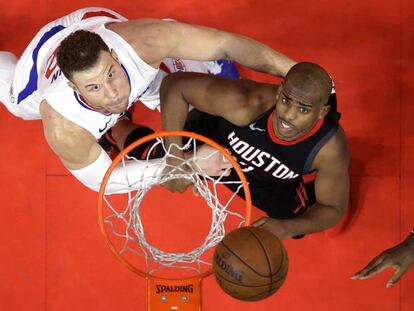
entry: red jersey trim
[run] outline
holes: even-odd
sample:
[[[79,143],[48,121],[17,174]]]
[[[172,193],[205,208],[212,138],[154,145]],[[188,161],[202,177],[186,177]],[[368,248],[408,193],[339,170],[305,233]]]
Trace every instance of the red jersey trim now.
[[[172,73],[171,72],[167,66],[166,67],[165,63],[162,62],[159,67],[159,69],[167,73],[168,74]]]
[[[73,93],[75,98],[80,105],[89,110],[102,114],[106,116],[113,115],[110,112],[106,113],[96,110],[96,108],[91,105],[79,94],[75,91]]]
[[[108,12],[104,11],[96,11],[94,12],[88,12],[83,15],[82,20],[87,19],[93,17],[102,16],[111,17],[109,18],[119,19],[116,16]]]
[[[281,139],[276,136],[273,126],[273,121],[272,123],[273,116],[275,112],[273,111],[269,116],[267,122],[267,130],[272,141],[275,143],[282,145],[293,145],[298,143],[306,139],[311,136],[317,131],[320,129],[324,122],[324,118],[319,120],[311,130],[305,135],[304,136],[292,141],[286,141]]]

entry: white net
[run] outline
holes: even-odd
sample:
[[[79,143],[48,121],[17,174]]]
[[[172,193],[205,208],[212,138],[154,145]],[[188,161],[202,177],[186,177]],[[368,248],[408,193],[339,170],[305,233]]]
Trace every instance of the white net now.
[[[115,195],[103,195],[103,223],[107,236],[119,255],[131,264],[131,254],[140,256],[145,259],[144,269],[146,273],[153,274],[163,268],[181,268],[194,270],[198,272],[203,271],[203,267],[211,265],[211,258],[203,258],[203,254],[217,245],[223,238],[226,233],[226,220],[232,217],[233,228],[242,226],[245,222],[246,214],[245,206],[234,208],[232,206],[238,193],[244,191],[242,181],[238,179],[229,180],[226,176],[230,173],[231,168],[224,169],[215,177],[208,176],[202,167],[207,163],[214,161],[219,157],[230,157],[211,147],[207,148],[207,143],[202,145],[194,138],[190,138],[184,146],[171,145],[167,150],[163,137],[158,137],[153,145],[149,148],[145,160],[138,160],[125,156],[119,161],[128,182],[124,189],[126,200],[112,200]],[[179,178],[183,178],[191,181],[199,195],[211,210],[210,229],[201,244],[191,250],[182,252],[166,251],[154,245],[146,237],[146,227],[142,219],[142,202],[152,188],[170,180]],[[138,161],[145,164],[142,169],[151,171],[151,174],[141,174],[142,179],[135,176],[130,176],[127,165],[132,161]],[[179,160],[180,164],[175,166],[169,166],[166,162],[167,157],[176,157],[170,153],[173,147],[185,151],[185,158]],[[155,161],[151,157],[156,149],[158,156],[162,153],[161,160]],[[226,187],[231,187],[234,191],[229,191]],[[221,195],[224,191],[228,195]],[[167,171],[165,167],[171,167]]]

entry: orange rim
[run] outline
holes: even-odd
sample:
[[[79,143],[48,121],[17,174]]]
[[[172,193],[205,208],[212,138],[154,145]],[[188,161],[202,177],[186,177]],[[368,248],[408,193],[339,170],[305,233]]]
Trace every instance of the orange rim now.
[[[115,158],[108,169],[102,181],[98,196],[98,216],[101,233],[102,233],[107,244],[118,260],[122,263],[131,271],[147,279],[169,279],[176,280],[181,278],[169,278],[155,277],[137,268],[119,254],[110,239],[105,229],[103,213],[104,201],[104,193],[108,179],[117,165],[121,162],[122,158],[129,152],[138,146],[156,138],[170,136],[180,136],[194,138],[205,143],[206,143],[220,151],[232,165],[241,181],[243,185],[246,205],[245,220],[244,226],[249,226],[251,219],[251,195],[246,178],[238,163],[233,158],[227,150],[217,143],[210,139],[196,133],[183,131],[161,131],[161,132],[150,134],[136,141],[120,152]],[[200,279],[212,274],[212,270],[211,269],[199,274]]]

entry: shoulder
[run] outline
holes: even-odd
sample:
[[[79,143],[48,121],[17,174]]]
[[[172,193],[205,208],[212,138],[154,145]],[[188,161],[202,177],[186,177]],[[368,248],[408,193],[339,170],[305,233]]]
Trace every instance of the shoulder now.
[[[232,99],[241,116],[239,126],[245,126],[270,109],[275,107],[278,85],[257,82],[249,80],[239,80],[234,83],[238,83],[234,93]],[[225,88],[225,85],[221,86]]]
[[[341,126],[339,126],[336,134],[331,137],[327,142],[320,150],[316,156],[313,163],[312,168],[317,170],[326,169],[330,169],[334,168],[341,169],[348,168],[349,161],[350,155],[348,147],[347,140],[345,133]]]
[[[206,80],[204,88],[194,87],[199,92],[205,92],[204,98],[206,102],[215,103],[220,107],[221,115],[230,122],[238,126],[245,126],[255,119],[264,112],[274,106],[275,102],[277,87],[276,85],[266,84],[244,79],[234,80],[225,79],[221,77],[204,74],[198,76]],[[198,79],[190,79],[195,82]]]
[[[238,126],[245,126],[249,124],[254,120],[268,110],[275,106],[277,91],[278,86],[270,84],[241,79],[239,80],[229,80],[221,78],[218,78],[215,84],[211,85],[208,91],[212,94],[215,94],[216,100],[227,106],[227,115],[223,115],[223,117],[232,123]]]
[[[45,137],[49,145],[52,149],[61,159],[67,168],[75,168],[78,164],[82,166],[85,162],[88,162],[90,151],[96,142],[95,138],[86,130],[65,118],[51,107],[46,101],[42,101],[40,108]]]

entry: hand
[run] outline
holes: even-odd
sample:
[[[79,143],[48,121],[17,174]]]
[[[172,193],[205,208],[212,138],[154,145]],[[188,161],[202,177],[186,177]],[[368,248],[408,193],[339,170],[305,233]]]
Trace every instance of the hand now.
[[[206,144],[204,144],[197,148],[195,160],[193,164],[189,160],[195,154],[192,152],[187,152],[182,156],[176,151],[174,157],[167,157],[167,165],[162,174],[184,174],[183,170],[193,174],[200,169],[205,174],[209,176],[228,176],[231,171],[232,165],[223,154],[211,146]],[[161,185],[173,192],[183,192],[192,184],[191,180],[183,178],[178,178],[167,181]],[[198,194],[194,186],[193,190],[194,194]],[[187,163],[185,165],[184,162],[183,157],[187,159]],[[188,165],[194,165],[193,169]],[[180,170],[174,168],[180,166]]]
[[[163,171],[162,175],[175,175],[186,174],[186,172],[191,175],[191,169],[188,165],[183,162],[185,161],[175,157],[170,157],[166,159],[167,164]],[[181,178],[175,178],[161,184],[164,187],[172,192],[178,192],[182,193],[186,191],[186,190],[192,183],[191,179]]]
[[[182,193],[186,191],[186,189],[193,183],[189,180],[184,178],[176,178],[178,179],[173,179],[163,183],[161,185],[172,192],[178,192]],[[197,192],[193,190],[195,195]]]
[[[260,227],[265,229],[269,231],[275,235],[281,240],[284,240],[289,238],[292,236],[289,236],[286,227],[283,222],[283,221],[276,219],[268,217],[263,217],[253,223],[252,226],[256,227]]]
[[[232,165],[222,153],[211,146],[207,144],[204,144],[197,148],[197,157],[195,162],[200,169],[201,169],[203,173],[209,176],[229,176],[232,166]]]
[[[410,241],[410,236],[408,239],[392,248],[386,250],[377,256],[363,269],[357,273],[352,276],[352,279],[357,279],[361,280],[369,278],[381,272],[386,268],[391,267],[395,269],[395,272],[392,276],[387,282],[386,287],[389,288],[399,281],[402,276],[406,273],[414,261],[414,245],[412,241]]]

